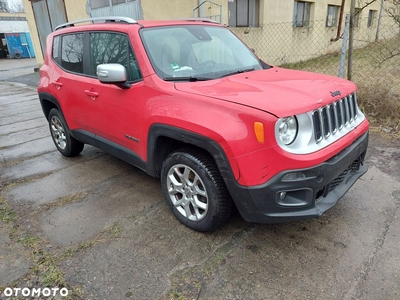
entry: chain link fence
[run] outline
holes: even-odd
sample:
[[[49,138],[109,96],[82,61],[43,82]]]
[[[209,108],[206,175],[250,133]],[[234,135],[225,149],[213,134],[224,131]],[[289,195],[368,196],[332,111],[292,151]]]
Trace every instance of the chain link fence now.
[[[395,130],[400,130],[400,26],[390,17],[383,17],[379,19],[359,18],[354,29],[353,40],[353,52],[351,64],[351,78],[359,87],[359,99],[364,110],[372,118],[372,122],[377,122]],[[338,76],[342,49],[344,27],[339,34],[337,27],[327,27],[327,22],[323,20],[313,22],[306,27],[293,27],[293,22],[281,23],[267,23],[255,28],[231,28],[247,44],[255,50],[256,54],[266,62],[278,66],[315,72]],[[347,74],[348,60],[348,52],[341,57],[345,60],[345,74]],[[346,49],[349,50],[346,42]]]

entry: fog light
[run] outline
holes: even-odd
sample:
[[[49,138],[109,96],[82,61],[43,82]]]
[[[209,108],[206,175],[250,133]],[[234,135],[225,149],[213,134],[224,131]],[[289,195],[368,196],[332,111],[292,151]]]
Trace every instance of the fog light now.
[[[307,206],[311,204],[312,204],[314,197],[313,199],[314,192],[313,194],[313,189],[309,188],[301,188],[297,190],[295,190],[277,191],[275,195],[275,200],[277,204],[282,206],[289,207],[296,207]]]

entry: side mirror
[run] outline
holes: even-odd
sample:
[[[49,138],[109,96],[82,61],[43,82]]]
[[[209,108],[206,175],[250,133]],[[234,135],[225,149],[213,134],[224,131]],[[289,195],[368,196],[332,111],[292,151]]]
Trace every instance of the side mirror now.
[[[127,79],[127,72],[124,66],[120,64],[112,63],[110,64],[101,64],[97,66],[97,74],[99,81],[103,83],[116,84],[121,87],[124,88],[129,88],[130,84],[126,83]]]

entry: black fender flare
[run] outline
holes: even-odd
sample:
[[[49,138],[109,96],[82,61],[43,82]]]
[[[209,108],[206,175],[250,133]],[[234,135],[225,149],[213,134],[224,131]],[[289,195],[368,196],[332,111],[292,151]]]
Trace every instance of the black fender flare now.
[[[47,101],[55,105],[60,112],[61,113],[63,114],[61,107],[58,100],[51,94],[43,92],[39,93],[39,99],[41,104],[42,110],[47,120],[48,120],[48,117],[50,110],[46,108],[45,102]]]
[[[235,179],[233,171],[228,159],[222,147],[215,141],[205,136],[179,128],[173,126],[162,124],[153,124],[149,129],[148,137],[147,158],[147,173],[152,176],[158,177],[157,170],[157,160],[156,160],[157,142],[158,138],[164,137],[195,146],[204,150],[211,155],[216,163],[221,175],[224,179]]]

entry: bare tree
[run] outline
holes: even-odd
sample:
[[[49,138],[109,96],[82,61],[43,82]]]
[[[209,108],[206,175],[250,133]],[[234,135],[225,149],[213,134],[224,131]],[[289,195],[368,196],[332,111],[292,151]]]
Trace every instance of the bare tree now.
[[[358,0],[357,3],[359,8],[360,8],[358,12],[359,13],[364,9],[369,6],[378,1],[379,0],[369,0],[371,1]]]
[[[382,44],[382,48],[381,46],[379,56],[381,57],[377,61],[377,66],[382,66],[386,62],[392,59],[392,58],[400,56],[400,49],[398,41],[398,36],[396,40]],[[400,0],[386,0],[386,6],[385,10],[388,16],[393,20],[395,24],[400,27]]]
[[[387,1],[389,4],[387,8],[386,9],[387,14],[400,26],[400,0],[387,0]]]
[[[0,0],[0,12],[4,12],[15,13],[23,12],[24,10],[23,4],[21,0]]]
[[[0,0],[0,12],[8,12],[7,7],[7,5],[6,0]]]
[[[362,0],[357,0],[358,7],[360,7],[359,11],[358,9],[358,13],[359,13],[365,8],[378,1],[386,2],[386,6],[385,10],[386,12],[393,20],[395,22],[400,26],[400,0],[368,0],[370,1]]]

